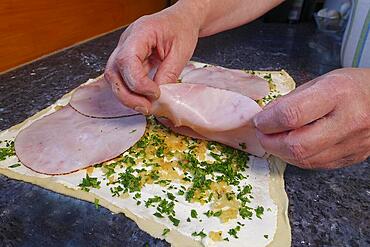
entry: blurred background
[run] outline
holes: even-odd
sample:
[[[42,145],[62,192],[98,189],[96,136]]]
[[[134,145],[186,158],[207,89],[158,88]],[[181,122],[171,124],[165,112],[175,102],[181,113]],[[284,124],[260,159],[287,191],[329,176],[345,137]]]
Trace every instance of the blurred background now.
[[[62,1],[36,0],[23,1],[19,0],[0,0],[0,73],[56,51],[114,30],[130,23],[142,15],[153,13],[171,5],[177,1],[165,0],[67,0]],[[336,36],[338,40],[342,39],[345,27],[350,14],[351,0],[288,0],[261,18],[263,22],[273,23],[274,22],[295,24],[305,22],[315,22],[318,30]]]

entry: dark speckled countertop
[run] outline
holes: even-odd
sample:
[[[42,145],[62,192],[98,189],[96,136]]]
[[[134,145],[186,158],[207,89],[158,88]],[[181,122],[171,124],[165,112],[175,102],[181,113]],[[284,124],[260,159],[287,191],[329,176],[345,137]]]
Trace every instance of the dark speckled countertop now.
[[[103,208],[96,209],[93,204],[51,192],[33,185],[0,176],[0,246],[143,246],[147,243],[151,246],[169,246],[165,242],[154,239],[138,228],[136,224],[122,215],[115,215]],[[370,177],[369,160],[348,168],[331,171],[307,171],[289,166],[285,172],[286,190],[290,200],[289,215],[292,230],[292,246],[370,246]],[[317,32],[312,24],[265,24],[258,22],[200,40],[192,60],[216,64],[227,67],[260,70],[274,70],[285,69],[292,75],[298,85],[328,71],[339,67],[340,41],[336,38]],[[0,131],[24,120],[54,102],[63,95],[87,80],[102,74],[109,55],[115,46],[122,30],[120,30],[45,58],[4,74],[0,75]]]

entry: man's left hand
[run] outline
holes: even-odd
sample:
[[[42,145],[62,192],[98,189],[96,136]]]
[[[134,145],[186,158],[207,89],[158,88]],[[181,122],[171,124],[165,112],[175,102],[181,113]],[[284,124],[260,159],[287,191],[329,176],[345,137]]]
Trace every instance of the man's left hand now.
[[[290,93],[267,105],[264,110],[255,116],[254,121],[257,131],[257,136],[267,152],[275,155],[290,163],[306,169],[330,169],[342,167],[365,160],[370,154],[370,69],[339,69],[317,78],[299,87]]]

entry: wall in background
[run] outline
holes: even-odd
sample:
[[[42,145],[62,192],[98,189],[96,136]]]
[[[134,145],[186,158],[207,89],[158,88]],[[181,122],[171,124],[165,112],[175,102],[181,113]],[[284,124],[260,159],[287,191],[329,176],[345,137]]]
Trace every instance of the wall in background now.
[[[158,11],[166,7],[169,1],[165,0],[65,0],[61,1],[41,0],[31,0],[27,1],[19,0],[0,0],[0,72],[25,63],[52,52],[115,29],[128,24],[140,16]]]

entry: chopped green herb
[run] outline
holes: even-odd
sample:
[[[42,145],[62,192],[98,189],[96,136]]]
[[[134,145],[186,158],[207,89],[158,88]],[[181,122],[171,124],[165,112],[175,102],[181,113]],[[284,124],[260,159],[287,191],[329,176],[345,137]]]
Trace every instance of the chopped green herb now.
[[[242,218],[244,219],[248,218],[246,219],[251,219],[253,215],[252,209],[247,206],[243,206],[245,207],[241,207],[239,210],[239,213]]]
[[[165,147],[161,146],[157,149],[156,154],[156,156],[160,158],[164,157],[164,148]]]
[[[178,226],[180,222],[181,221],[177,219],[170,215],[168,217],[172,222],[174,226]]]
[[[264,208],[262,206],[258,206],[255,210],[256,214],[256,217],[260,219],[261,219],[261,215],[262,216],[264,212]]]
[[[264,235],[264,238],[268,239],[268,235]]]
[[[152,206],[152,204],[157,203],[161,201],[161,197],[157,196],[150,198],[145,202],[145,206],[148,208],[150,206]]]
[[[13,164],[7,167],[11,168],[15,168],[21,166],[21,164],[20,163],[17,163]]]
[[[196,210],[192,209],[191,212],[191,217],[193,218],[197,218],[198,214]]]
[[[212,210],[208,210],[208,211],[204,213],[207,217],[210,217],[214,215],[214,212]]]
[[[172,193],[168,192],[167,195],[167,197],[171,200],[175,200],[176,198]]]
[[[164,218],[164,216],[158,212],[154,213],[153,215],[159,218]]]
[[[166,228],[163,230],[162,236],[164,236],[170,232],[170,229]]]
[[[15,141],[5,140],[5,147],[1,147],[0,150],[0,161],[2,161],[8,158],[15,155],[14,142]]]
[[[218,217],[221,216],[222,212],[222,210],[218,211],[213,214],[214,217]]]
[[[82,188],[81,189],[87,192],[91,191],[90,190],[90,188],[95,188],[99,189],[100,187],[100,181],[98,181],[98,178],[92,177],[90,177],[86,172],[86,176],[78,186]]]
[[[192,236],[197,237],[199,237],[203,239],[204,238],[207,236],[203,231],[203,230],[199,232],[194,232],[193,231]]]
[[[134,197],[136,199],[137,199],[141,198],[141,194],[140,193],[136,193]]]
[[[95,198],[94,201],[95,208],[98,209],[99,207],[99,199],[97,198]]]
[[[238,238],[237,234],[240,230],[240,226],[236,226],[235,228],[229,229],[228,233],[229,235],[235,237],[233,238]]]
[[[211,193],[210,194],[208,198],[208,202],[211,202],[213,196],[213,192]]]
[[[136,132],[137,130],[138,129],[134,129],[128,133],[131,133],[129,134]]]

